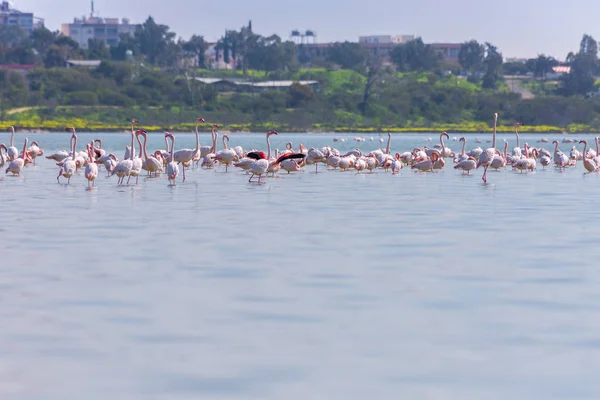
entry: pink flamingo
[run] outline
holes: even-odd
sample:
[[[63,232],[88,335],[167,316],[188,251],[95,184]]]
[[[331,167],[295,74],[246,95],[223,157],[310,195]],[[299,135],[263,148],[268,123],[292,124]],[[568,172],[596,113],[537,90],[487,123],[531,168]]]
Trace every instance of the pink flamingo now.
[[[166,173],[169,180],[170,184],[174,185],[177,177],[179,173],[179,168],[177,163],[174,158],[175,148],[175,139],[174,135],[169,132],[165,133],[165,137],[170,138],[172,142],[171,147],[170,161],[167,165],[166,169]]]
[[[90,159],[86,166],[84,175],[88,181],[88,188],[91,182],[93,187],[95,185],[95,181],[98,175],[98,166],[95,161],[96,152],[94,148],[94,140],[87,147],[88,155]]]
[[[24,166],[26,162],[33,162],[27,153],[27,148],[28,140],[29,139],[25,138],[22,155],[20,155],[15,159],[10,162],[7,168],[5,173],[8,174],[9,172],[15,175],[19,176],[21,171]]]
[[[477,168],[483,165],[484,169],[484,173],[481,179],[487,184],[486,174],[487,176],[487,170],[490,166],[493,160],[496,155],[496,135],[498,114],[496,112],[494,115],[494,127],[493,134],[492,147],[487,149],[483,151],[478,160]]]

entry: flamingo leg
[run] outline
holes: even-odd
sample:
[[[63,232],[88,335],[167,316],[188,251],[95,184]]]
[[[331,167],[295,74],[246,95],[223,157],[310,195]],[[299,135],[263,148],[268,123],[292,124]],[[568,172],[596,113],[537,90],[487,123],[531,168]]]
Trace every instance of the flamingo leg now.
[[[249,182],[251,182],[253,177],[254,177],[254,173],[253,172],[251,176],[248,181]]]
[[[183,181],[181,182],[185,182],[186,177],[185,172],[185,167],[184,163],[182,163],[183,175]]]

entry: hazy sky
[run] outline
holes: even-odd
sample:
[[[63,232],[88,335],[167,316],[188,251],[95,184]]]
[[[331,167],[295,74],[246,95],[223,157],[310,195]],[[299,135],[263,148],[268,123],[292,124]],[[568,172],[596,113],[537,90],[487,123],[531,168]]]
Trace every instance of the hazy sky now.
[[[179,35],[186,38],[195,33],[203,35],[210,41],[217,40],[226,28],[237,29],[251,18],[255,32],[263,34],[275,33],[286,39],[292,29],[311,29],[317,32],[319,42],[342,40],[356,41],[359,35],[376,34],[414,34],[423,38],[425,42],[460,42],[474,38],[480,41],[489,41],[498,46],[505,57],[531,57],[543,52],[563,60],[569,51],[575,51],[583,34],[588,33],[600,40],[600,2],[596,0],[506,0],[493,2],[488,0],[361,0],[306,0],[302,1],[268,0],[95,0],[96,10],[104,17],[128,17],[134,22],[142,22],[151,14],[157,22],[169,25]],[[46,26],[52,30],[59,29],[61,23],[90,12],[90,0],[13,0],[15,7],[24,11],[30,11],[46,20]]]

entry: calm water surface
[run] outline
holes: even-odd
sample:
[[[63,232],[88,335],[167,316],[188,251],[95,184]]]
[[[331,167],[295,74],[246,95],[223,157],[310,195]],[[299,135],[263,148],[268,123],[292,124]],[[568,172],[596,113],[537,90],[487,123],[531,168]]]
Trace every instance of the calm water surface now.
[[[169,188],[165,177],[141,180],[139,185],[116,187],[116,177],[99,179],[95,190],[87,190],[83,175],[74,177],[71,185],[56,184],[57,166],[41,158],[37,167],[27,168],[21,178],[0,177],[1,224],[0,303],[0,398],[21,400],[106,399],[592,399],[600,398],[600,276],[596,261],[600,256],[597,200],[600,195],[600,176],[583,174],[583,166],[561,172],[552,168],[531,173],[489,172],[487,186],[481,185],[481,171],[465,177],[448,165],[442,173],[425,174],[403,169],[400,175],[342,173],[338,172],[282,174],[260,186],[247,183],[247,176],[237,171],[192,170],[186,182]],[[312,146],[335,145],[343,151],[356,147],[350,134],[346,143],[332,143],[332,135],[281,134],[272,138],[273,147],[284,148],[286,141]],[[68,147],[68,134],[28,134],[49,153]],[[231,134],[230,144],[265,149],[264,134]],[[424,135],[395,135],[391,151],[406,151],[423,144]],[[122,157],[128,134],[103,134],[104,145]],[[176,147],[193,147],[194,136],[178,133]],[[376,138],[358,145],[365,151],[382,146]],[[150,148],[163,147],[162,135],[150,135]],[[80,134],[79,147],[96,135]],[[536,143],[538,137],[523,135],[523,142]],[[490,134],[479,134],[484,149]],[[0,133],[0,141],[8,143],[9,135]],[[22,146],[23,133],[17,135],[17,146]],[[476,146],[471,134],[467,148]],[[565,153],[573,144],[560,144]],[[459,151],[458,141],[448,145]]]

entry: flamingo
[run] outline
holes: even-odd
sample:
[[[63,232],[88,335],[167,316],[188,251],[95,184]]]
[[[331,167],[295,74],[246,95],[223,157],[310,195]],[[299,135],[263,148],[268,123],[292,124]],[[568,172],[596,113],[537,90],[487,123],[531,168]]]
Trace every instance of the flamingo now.
[[[39,143],[38,145],[37,141],[33,141],[31,145],[27,150],[28,153],[30,157],[33,161],[33,165],[36,165],[36,159],[38,156],[42,156],[45,152],[43,150],[39,148]]]
[[[513,155],[513,157],[521,158],[522,156],[522,151],[520,147],[519,138],[520,140],[518,129],[522,124],[523,123],[517,122],[515,124],[515,130],[517,146],[514,148],[512,153]]]
[[[282,166],[280,167],[289,173],[292,172],[301,171],[301,168],[296,160],[299,159],[303,160],[307,156],[301,153],[288,153],[281,156],[272,164],[276,164]]]
[[[8,148],[8,160],[11,161],[15,160],[19,155],[18,150],[15,146],[14,143],[15,130],[14,126],[10,126],[11,136],[10,145]]]
[[[232,149],[228,148],[226,140],[229,141],[229,137],[226,133],[223,137],[223,143],[224,149],[216,153],[215,158],[219,163],[225,164],[226,170],[226,174],[228,171],[228,165],[232,164],[237,157],[237,153]]]
[[[588,172],[588,173],[595,172],[598,170],[598,166],[594,161],[584,157],[583,159],[583,163],[584,167]],[[587,142],[586,140],[582,140],[578,143],[583,144],[584,144],[583,154],[586,154]]]
[[[16,158],[11,161],[10,162],[5,172],[7,175],[10,171],[13,175],[19,176],[21,171],[24,166],[26,162],[31,162],[31,159],[27,153],[27,148],[28,140],[29,139],[25,138],[24,143],[22,157],[20,155]]]
[[[134,140],[135,134],[134,127],[137,122],[137,120],[132,121],[131,141],[131,145],[129,153],[129,157],[122,160],[118,162],[111,173],[111,176],[116,174],[119,178],[117,184],[122,186],[125,176],[129,177],[128,180],[129,182],[131,172],[133,168],[133,158],[135,150],[134,145]]]
[[[494,115],[494,127],[493,134],[492,147],[487,149],[480,154],[477,166],[478,169],[482,165],[484,168],[484,173],[481,179],[487,184],[486,174],[487,176],[487,170],[491,164],[492,161],[496,154],[496,134],[498,114],[496,112]]]
[[[465,153],[466,141],[466,137],[462,136],[464,137],[460,137],[459,141],[463,142],[462,147],[461,153],[454,159],[455,164],[456,163],[458,163],[462,161],[467,160],[469,156],[468,157]]]
[[[569,163],[569,157],[561,151],[560,151],[558,147],[560,143],[556,140],[551,143],[555,144],[555,148],[554,155],[553,155],[556,166],[564,169]]]
[[[95,185],[95,181],[98,175],[98,166],[95,161],[96,150],[94,147],[94,141],[92,141],[90,145],[88,145],[87,149],[89,154],[90,160],[86,166],[84,175],[88,181],[88,188],[91,182],[93,187]]]
[[[321,162],[325,162],[325,155],[319,150],[315,148],[311,148],[308,152],[305,161],[307,165],[315,164],[315,173],[318,173],[318,163]]]
[[[142,154],[143,158],[143,164],[142,168],[150,174],[154,173],[156,177],[159,171],[161,171],[164,164],[162,160],[162,153],[157,150],[153,156],[148,156],[147,151],[147,132],[144,130],[139,130],[135,132],[138,137],[141,136],[144,138],[144,142],[141,154]]]
[[[72,156],[64,160],[60,168],[59,173],[57,177],[57,182],[60,183],[59,178],[62,176],[68,179],[67,184],[70,184],[70,179],[75,173],[77,169],[76,161],[75,160],[77,136],[74,127],[70,127],[65,130],[72,132],[71,140],[71,144]]]
[[[186,178],[185,169],[185,165],[191,162],[194,156],[198,153],[200,149],[199,134],[196,128],[195,134],[196,140],[196,144],[194,149],[182,149],[175,152],[172,148],[171,152],[175,161],[182,164],[183,178],[184,183]],[[196,118],[196,124],[203,123],[206,121],[202,118]]]
[[[200,147],[200,153],[199,157],[197,161],[198,162],[209,154],[211,153],[215,153],[216,149],[216,129],[218,129],[218,125],[213,123],[211,132],[211,136],[213,140],[213,144],[210,146],[206,145]],[[198,120],[196,123],[196,131],[198,128]]]
[[[401,160],[401,154],[396,152],[394,160],[392,162],[390,167],[392,171],[392,174],[398,174],[403,167],[403,164]]]
[[[500,169],[505,167],[507,163],[507,154],[508,142],[505,142],[504,151],[502,155],[500,155],[496,154],[493,159],[490,165],[490,167],[496,170]]]
[[[260,159],[256,160],[251,166],[249,170],[252,174],[248,181],[251,182],[253,177],[258,174],[258,184],[260,184],[262,175],[266,173],[268,169],[270,162],[269,160],[271,153],[270,136],[277,135],[277,132],[272,130],[266,134],[267,146],[268,150],[266,155],[262,152],[258,152]],[[250,156],[250,154],[247,155]]]
[[[0,168],[2,168],[5,164],[7,160],[8,156],[7,155],[5,156],[2,151],[3,149],[7,154],[7,146],[3,143],[1,144],[0,145]]]
[[[103,163],[104,166],[107,172],[107,176],[110,177],[114,169],[118,163],[119,161],[117,157],[112,153],[110,153],[107,157]]]
[[[137,130],[134,134],[139,146],[139,151],[140,155],[138,156],[135,155],[135,149],[132,144],[131,158],[132,162],[132,168],[129,174],[128,180],[127,184],[128,184],[132,176],[136,177],[136,186],[138,183],[139,176],[142,170],[143,165],[143,161],[141,157],[143,151],[141,142],[139,138],[138,132],[141,130]]]
[[[55,153],[51,154],[48,156],[45,157],[49,160],[53,160],[57,162],[65,161],[63,160],[68,157],[69,157],[69,153],[65,150],[60,150]]]
[[[165,133],[165,137],[170,138],[172,142],[171,147],[170,161],[167,165],[166,169],[166,173],[170,184],[174,185],[177,177],[179,173],[179,168],[177,163],[174,158],[175,148],[175,139],[174,135],[169,132]]]
[[[92,151],[94,152],[96,163],[100,163],[100,161],[99,161],[102,157],[106,155],[106,151],[102,148],[102,143],[103,143],[101,139],[95,139],[93,143],[98,143],[98,147],[92,147]]]
[[[124,157],[123,158],[124,160],[128,159],[132,159],[132,155],[133,156],[135,151],[133,143],[134,142],[133,138],[135,134],[135,126],[140,123],[139,122],[138,120],[134,119],[131,122],[132,147],[126,146],[125,151]]]
[[[433,152],[435,153],[432,153],[431,157],[422,161],[420,161],[416,163],[411,166],[411,169],[416,169],[423,172],[429,171],[433,171],[433,167],[435,163],[440,157],[439,153]]]
[[[457,163],[454,167],[454,169],[461,169],[463,174],[464,174],[466,170],[468,176],[470,173],[470,171],[476,168],[477,163],[474,157],[470,156],[465,159]]]

